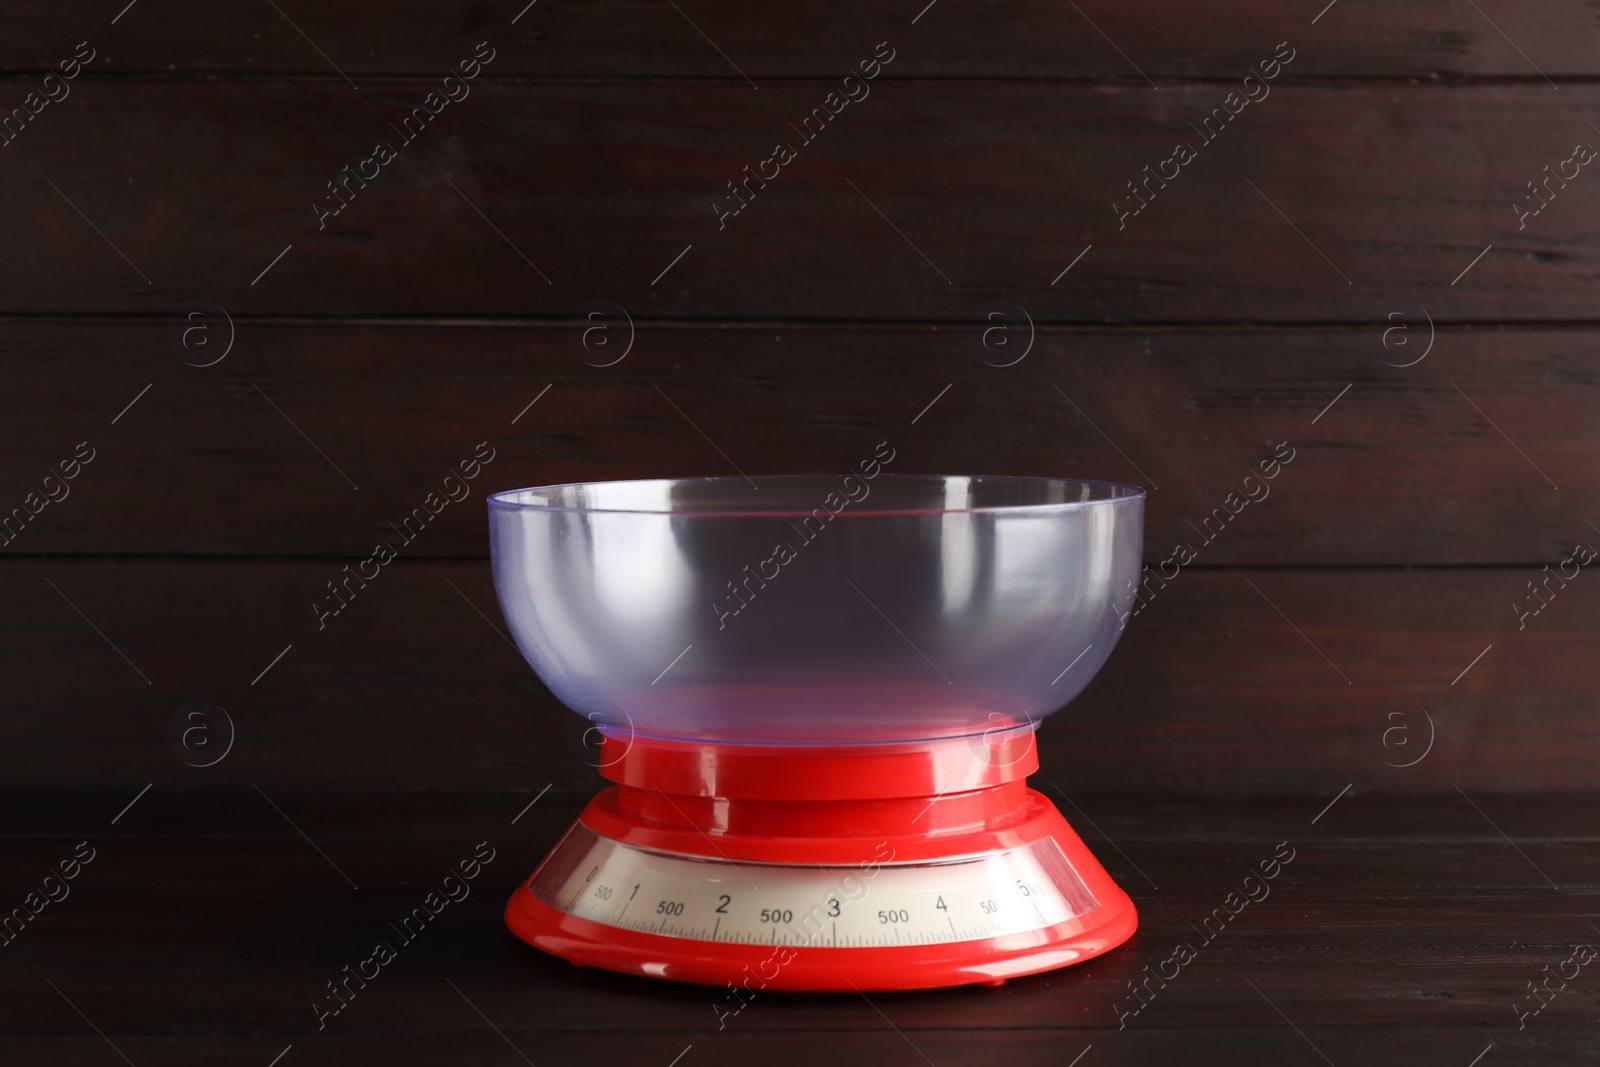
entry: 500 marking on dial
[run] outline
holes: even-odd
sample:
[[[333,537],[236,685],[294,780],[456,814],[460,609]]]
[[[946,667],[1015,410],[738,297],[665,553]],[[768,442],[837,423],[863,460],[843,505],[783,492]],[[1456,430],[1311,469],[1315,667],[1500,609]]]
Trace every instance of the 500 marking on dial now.
[[[579,826],[528,886],[545,903],[597,923],[664,936],[735,943],[807,945],[817,947],[872,947],[944,943],[990,938],[1054,926],[1092,909],[1097,904],[1052,840],[1001,852],[934,864],[890,864],[866,868],[737,863],[643,850],[603,838]]]

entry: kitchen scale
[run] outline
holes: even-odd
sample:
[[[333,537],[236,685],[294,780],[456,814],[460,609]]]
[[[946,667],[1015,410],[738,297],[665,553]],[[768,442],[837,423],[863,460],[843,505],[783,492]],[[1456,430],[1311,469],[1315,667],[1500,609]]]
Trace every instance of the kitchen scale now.
[[[595,482],[507,491],[488,499],[495,587],[516,644],[552,692],[600,732],[600,772],[614,784],[595,797],[505,908],[507,926],[524,941],[576,964],[689,982],[793,990],[902,989],[1001,982],[1101,955],[1125,941],[1138,925],[1134,907],[1047,798],[1028,788],[1039,722],[1075,697],[1110,655],[1133,599],[1141,562],[1143,490],[1113,483],[1045,478],[886,475],[880,454],[850,475]]]

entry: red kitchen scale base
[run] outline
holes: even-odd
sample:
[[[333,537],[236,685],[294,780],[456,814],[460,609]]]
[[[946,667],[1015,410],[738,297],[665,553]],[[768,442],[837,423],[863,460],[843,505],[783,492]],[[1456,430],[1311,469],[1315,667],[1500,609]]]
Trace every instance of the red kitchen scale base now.
[[[607,733],[601,772],[616,784],[599,793],[505,909],[506,923],[520,939],[574,964],[686,982],[784,990],[892,990],[1002,982],[1093,958],[1125,942],[1137,928],[1135,908],[1048,799],[1024,783],[1038,765],[1031,725],[983,735],[917,744],[839,746],[707,745]]]

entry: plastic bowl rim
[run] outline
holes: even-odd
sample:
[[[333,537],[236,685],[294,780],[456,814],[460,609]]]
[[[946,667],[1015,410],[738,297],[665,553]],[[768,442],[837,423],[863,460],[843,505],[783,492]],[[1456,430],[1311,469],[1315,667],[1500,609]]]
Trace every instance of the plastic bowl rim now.
[[[590,486],[677,482],[701,483],[751,481],[741,476],[700,476],[683,478],[623,479],[550,484],[503,490],[488,495],[486,502],[490,509],[552,513],[661,515],[674,517],[781,518],[812,515],[813,511],[796,508],[774,509],[695,509],[577,506],[561,504],[520,502],[509,498],[528,492],[573,489]],[[1066,510],[1142,501],[1148,494],[1144,487],[1112,480],[1030,475],[956,475],[884,473],[867,480],[942,480],[959,477],[994,480],[1067,482],[1073,484],[1111,487],[1122,492],[1101,499],[1022,504],[1003,504],[961,508],[942,507],[877,509],[847,507],[831,514],[835,517],[882,517]],[[864,477],[855,473],[828,472],[805,474],[757,475],[754,479],[769,482]]]

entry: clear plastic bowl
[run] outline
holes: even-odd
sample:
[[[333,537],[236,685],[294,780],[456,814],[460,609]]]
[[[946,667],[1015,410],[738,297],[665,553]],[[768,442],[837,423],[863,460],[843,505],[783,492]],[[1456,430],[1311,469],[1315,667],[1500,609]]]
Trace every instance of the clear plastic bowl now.
[[[1144,490],[1116,483],[1031,477],[887,475],[869,460],[860,474],[599,482],[510,490],[489,497],[492,566],[498,598],[518,647],[550,690],[569,707],[607,729],[696,742],[827,745],[926,741],[993,732],[997,723],[1032,724],[1075,698],[1105,661],[1119,637],[1141,568]]]

